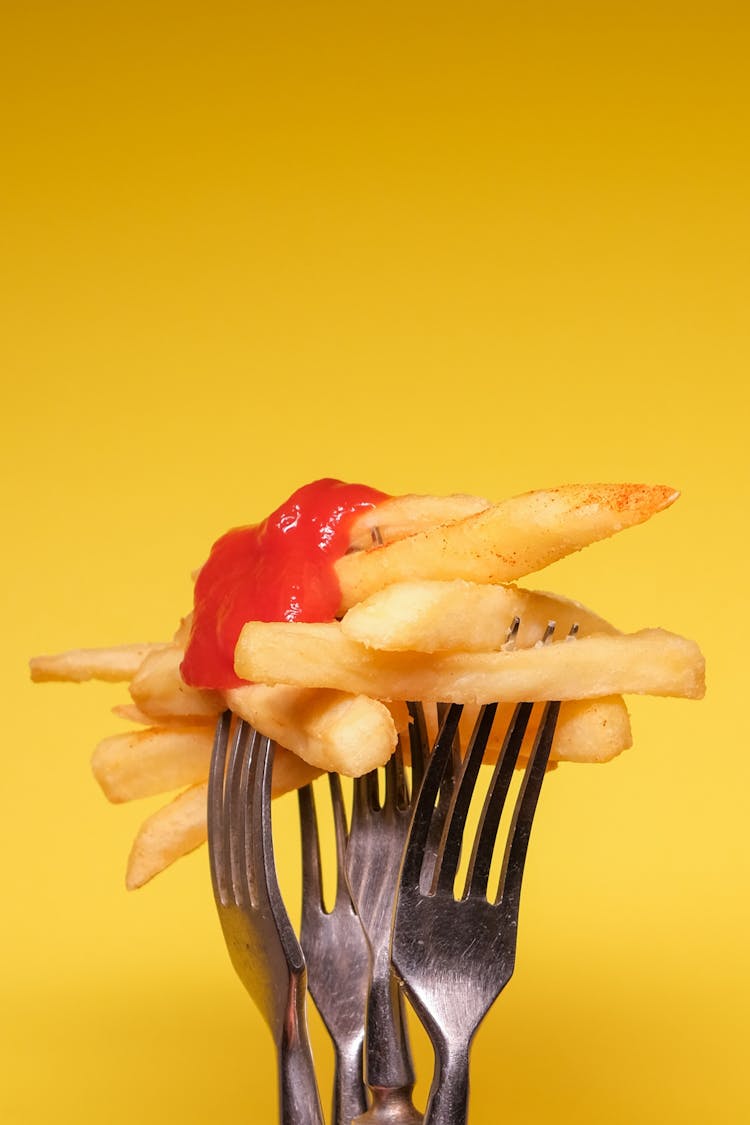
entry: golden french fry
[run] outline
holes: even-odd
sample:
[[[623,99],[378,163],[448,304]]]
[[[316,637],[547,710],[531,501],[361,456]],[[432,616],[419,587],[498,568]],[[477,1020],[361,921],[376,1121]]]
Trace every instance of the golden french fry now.
[[[611,696],[598,699],[565,701],[561,705],[551,752],[551,760],[558,761],[600,763],[610,760],[632,745],[632,734],[627,709],[621,696]],[[501,703],[498,709],[484,758],[485,764],[492,764],[496,761],[516,703]],[[465,705],[460,725],[464,745],[478,716],[479,707],[475,705]],[[524,744],[525,751],[531,747],[542,715],[542,705],[533,708]],[[434,740],[438,726],[434,718],[427,725]],[[425,710],[430,720],[430,707]]]
[[[350,548],[363,549],[372,546],[372,532],[376,528],[382,542],[387,543],[422,530],[453,522],[482,511],[490,506],[489,500],[469,495],[459,494],[440,496],[408,494],[389,498],[374,508],[364,510],[357,515],[350,530]]]
[[[353,695],[335,691],[254,683],[224,692],[228,706],[257,729],[317,769],[357,776],[385,763],[392,754],[397,742],[396,728],[390,710],[382,703],[365,695]]]
[[[179,669],[184,653],[183,649],[176,645],[167,645],[148,655],[130,683],[130,694],[138,709],[155,720],[183,717],[217,716],[224,708],[221,696],[218,692],[196,689],[185,684],[180,675]]]
[[[602,763],[610,760],[632,745],[632,735],[628,711],[621,696],[610,696],[595,699],[566,701],[562,703],[551,754],[552,760],[575,762],[591,762]],[[536,716],[532,715],[531,731],[535,733],[542,710],[535,708]]]
[[[31,679],[35,682],[83,682],[93,680],[112,682],[125,682],[131,680],[147,656],[164,648],[161,644],[138,643],[100,648],[76,649],[56,654],[42,655],[32,658],[30,662]]]
[[[180,623],[172,639],[172,643],[177,645],[184,650],[187,647],[193,622],[194,614],[192,611],[188,614],[180,619]]]
[[[656,628],[633,634],[591,635],[579,639],[512,651],[432,654],[386,653],[366,648],[344,635],[338,622],[324,624],[251,622],[244,626],[234,655],[238,675],[263,684],[286,683],[301,687],[323,687],[385,699],[412,699],[479,703],[497,701],[582,699],[617,694],[640,693],[698,698],[704,694],[704,660],[695,642]]]
[[[213,729],[205,725],[201,727],[176,729],[155,728],[111,736],[99,743],[92,756],[92,768],[95,777],[109,800],[116,803],[167,792],[195,784],[208,778],[213,740]]]
[[[153,719],[131,703],[132,704],[118,704],[111,708],[112,713],[118,717],[144,726],[151,726],[153,723]]]
[[[304,786],[320,775],[322,770],[311,765],[304,761],[294,753],[281,745],[277,744],[274,751],[272,778],[272,797],[275,798],[288,792]]]
[[[130,853],[126,875],[126,885],[129,890],[139,888],[176,860],[194,850],[207,840],[207,781],[187,789],[170,802],[145,820],[137,834]]]
[[[553,595],[521,589],[515,586],[483,585],[457,580],[444,582],[424,580],[392,584],[350,609],[341,622],[342,633],[367,647],[388,651],[408,651],[429,653],[441,651],[486,651],[500,648],[506,640],[510,625],[517,615],[521,620],[516,642],[518,648],[530,647],[542,638],[548,622],[556,621],[558,636],[567,633],[575,622],[582,634],[594,632],[617,632],[607,622],[575,602]]]
[[[449,580],[458,578],[481,583],[506,583],[537,570],[585,546],[645,520],[672,503],[679,494],[671,487],[636,484],[587,484],[531,492],[507,500],[454,523],[418,532],[383,546],[347,554],[334,564],[342,592],[343,611],[391,583],[417,579]]]
[[[178,859],[199,847],[207,838],[207,797],[208,785],[207,781],[185,790],[168,804],[146,819],[137,834],[129,856],[125,884],[129,890],[137,889]],[[271,796],[275,797],[306,784],[320,773],[282,747],[276,747],[274,754]]]
[[[216,725],[216,714],[212,712],[208,714],[172,714],[161,717],[161,725],[169,724],[170,728],[193,727],[207,727],[213,730]],[[119,703],[111,709],[112,714],[116,714],[118,719],[125,719],[129,722],[137,722],[143,727],[154,727],[154,715],[147,714],[133,703]]]

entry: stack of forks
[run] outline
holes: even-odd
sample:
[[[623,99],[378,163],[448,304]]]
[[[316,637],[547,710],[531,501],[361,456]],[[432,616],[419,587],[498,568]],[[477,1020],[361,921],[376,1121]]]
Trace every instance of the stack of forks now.
[[[307,1030],[306,999],[308,989],[331,1036],[336,1057],[331,1125],[414,1125],[461,1125],[468,1119],[469,1051],[476,1029],[513,974],[521,883],[531,827],[551,749],[560,703],[545,703],[513,811],[496,897],[487,897],[491,864],[501,817],[534,705],[518,703],[507,727],[470,851],[464,837],[470,804],[496,715],[497,703],[482,706],[462,757],[459,742],[460,704],[438,705],[439,733],[431,748],[423,705],[408,703],[411,777],[406,776],[403,739],[386,767],[384,793],[380,800],[377,771],[355,780],[349,826],[339,776],[329,775],[336,844],[337,886],[332,910],[323,904],[319,834],[312,786],[299,791],[303,879],[302,916],[299,938],[294,931],[280,894],[274,863],[271,823],[272,742],[227,711],[217,724],[209,785],[208,812],[210,865],[215,898],[231,962],[271,1030],[278,1053],[280,1123],[284,1125],[323,1125],[324,1120]],[[413,1104],[414,1075],[406,1026],[404,994],[426,1028],[436,1053],[434,1075],[424,1117]],[[460,896],[454,890],[463,846],[471,856]]]

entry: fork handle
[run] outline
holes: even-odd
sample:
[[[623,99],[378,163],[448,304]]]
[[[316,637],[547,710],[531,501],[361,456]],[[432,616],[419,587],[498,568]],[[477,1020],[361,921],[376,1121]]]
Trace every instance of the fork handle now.
[[[415,1078],[410,1052],[403,999],[398,981],[392,970],[389,957],[380,964],[374,963],[367,1003],[366,1038],[366,1072],[367,1082],[370,1087],[392,1088],[413,1087]]]
[[[469,1042],[461,1043],[444,1041],[435,1044],[435,1071],[424,1118],[424,1125],[466,1125],[468,1109],[469,1085]]]
[[[279,1117],[280,1125],[325,1125],[315,1075],[311,1049],[305,1030],[299,1028],[296,1035],[284,1036],[279,1047],[280,1113]]]
[[[335,1058],[333,1112],[332,1122],[336,1125],[351,1125],[353,1119],[364,1113],[367,1107],[367,1103],[363,1075],[363,1046],[362,1037],[356,1042],[342,1048],[335,1046]]]

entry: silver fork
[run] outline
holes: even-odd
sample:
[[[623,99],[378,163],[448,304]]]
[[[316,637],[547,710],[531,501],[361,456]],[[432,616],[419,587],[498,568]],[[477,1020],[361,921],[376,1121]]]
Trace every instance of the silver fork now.
[[[335,1066],[332,1122],[336,1125],[351,1125],[352,1119],[365,1112],[367,1105],[363,1075],[364,1018],[369,979],[369,952],[364,932],[353,905],[345,877],[345,860],[348,832],[339,775],[328,774],[332,807],[336,847],[336,895],[332,909],[326,912],[323,900],[319,835],[313,788],[310,784],[298,791],[302,855],[303,890],[300,940],[307,964],[309,990],[334,1044]]]
[[[452,704],[445,717],[422,784],[405,850],[394,920],[392,948],[393,964],[433,1044],[437,1063],[424,1119],[425,1125],[465,1125],[468,1106],[470,1045],[480,1023],[512,975],[514,969],[520,892],[525,858],[533,818],[549,757],[560,703],[547,702],[513,813],[496,902],[487,899],[487,887],[495,841],[504,805],[533,705],[525,702],[516,707],[487,793],[473,847],[463,897],[455,899],[454,887],[466,817],[498,704],[488,704],[481,710],[470,739],[460,777],[454,791],[431,875],[422,871],[426,854],[430,861],[428,845],[441,779],[449,762],[462,708]]]
[[[308,1036],[306,1014],[306,967],[302,951],[282,901],[274,867],[270,804],[273,744],[243,721],[237,721],[231,733],[231,712],[224,712],[217,724],[209,780],[208,803],[208,837],[211,875],[217,909],[233,966],[270,1028],[278,1054],[280,1122],[284,1125],[324,1125]]]
[[[370,981],[366,1009],[366,1077],[372,1098],[372,1107],[358,1120],[364,1123],[392,1122],[416,1125],[423,1120],[411,1101],[415,1077],[410,1056],[403,1000],[391,966],[390,939],[393,908],[398,882],[398,873],[411,815],[411,802],[405,779],[400,742],[385,768],[385,797],[380,807],[377,770],[355,780],[351,827],[346,859],[347,881],[370,948]]]

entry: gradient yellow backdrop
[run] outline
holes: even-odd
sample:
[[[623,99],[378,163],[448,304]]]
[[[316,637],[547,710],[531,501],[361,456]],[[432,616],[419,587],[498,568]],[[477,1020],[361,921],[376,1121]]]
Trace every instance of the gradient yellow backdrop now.
[[[494,498],[563,481],[624,479],[672,483],[684,492],[679,504],[650,523],[549,569],[537,583],[582,599],[626,629],[661,624],[699,639],[709,660],[706,702],[634,700],[635,748],[607,767],[564,767],[549,779],[530,851],[516,976],[480,1032],[473,1054],[471,1122],[647,1124],[747,1121],[748,917],[746,642],[748,283],[748,18],[744,3],[329,3],[53,3],[6,4],[2,17],[2,348],[4,801],[0,1120],[9,1124],[273,1122],[276,1084],[269,1036],[230,969],[212,905],[203,850],[131,896],[122,887],[131,834],[152,804],[109,808],[88,773],[89,751],[119,724],[107,711],[123,694],[109,686],[30,686],[27,656],[70,646],[167,637],[190,600],[189,574],[226,526],[259,519],[299,483],[322,474],[370,482],[388,491],[474,491]],[[295,808],[287,801],[277,809],[285,868],[296,863]],[[417,1035],[421,1098],[430,1077],[430,1050]],[[331,1059],[316,1017],[312,1036],[328,1083]]]

